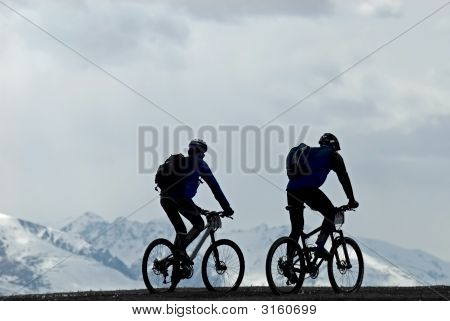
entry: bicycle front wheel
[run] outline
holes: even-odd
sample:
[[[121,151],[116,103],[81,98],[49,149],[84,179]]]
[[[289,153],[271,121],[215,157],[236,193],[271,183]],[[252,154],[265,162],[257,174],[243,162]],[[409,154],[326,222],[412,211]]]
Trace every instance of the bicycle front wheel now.
[[[245,266],[244,257],[241,250],[237,244],[230,240],[226,239],[221,239],[214,243],[206,250],[202,263],[202,275],[203,281],[207,289],[211,291],[217,291],[226,292],[236,290],[240,285],[244,276]]]
[[[266,275],[269,286],[273,293],[278,295],[283,294],[297,293],[302,286],[305,275],[305,262],[302,249],[298,243],[294,239],[287,237],[281,237],[273,243],[269,250],[266,261]]]
[[[174,267],[175,261],[173,255],[173,244],[169,241],[165,239],[157,239],[149,244],[144,254],[142,264],[142,273],[145,284],[150,293],[159,293],[173,291],[178,283],[178,279],[174,275],[174,271],[177,269]]]
[[[364,265],[362,253],[356,241],[348,237],[338,239],[332,248],[331,251],[332,258],[328,262],[328,275],[332,287],[336,293],[349,293],[358,291],[362,283],[364,271]]]

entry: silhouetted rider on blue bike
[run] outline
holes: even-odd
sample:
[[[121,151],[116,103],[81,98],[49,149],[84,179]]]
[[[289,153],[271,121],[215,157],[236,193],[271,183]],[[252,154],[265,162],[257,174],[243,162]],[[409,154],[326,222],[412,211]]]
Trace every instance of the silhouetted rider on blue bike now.
[[[321,257],[328,257],[329,253],[324,247],[327,239],[334,226],[334,218],[336,213],[336,209],[328,197],[322,192],[320,188],[326,180],[328,174],[332,169],[336,173],[349,201],[347,205],[351,208],[357,208],[359,205],[354,196],[352,186],[343,159],[339,153],[340,147],[338,140],[333,134],[325,133],[319,140],[320,147],[310,147],[304,144],[301,144],[291,150],[287,158],[287,162],[289,181],[287,187],[287,199],[292,229],[290,236],[298,242],[304,226],[304,204],[306,204],[314,210],[319,211],[324,217],[320,233],[316,242],[317,247],[316,252],[316,256]]]
[[[192,199],[196,194],[201,178],[207,183],[216,199],[219,203],[224,211],[224,215],[231,216],[234,212],[209,167],[203,159],[207,150],[207,145],[202,139],[194,139],[189,144],[188,156],[185,159],[185,169],[186,175],[175,184],[166,190],[161,192],[161,197],[160,202],[176,231],[176,236],[174,244],[178,250],[178,254],[188,259],[186,252],[187,247],[201,232],[205,226],[204,222],[201,216],[202,209],[195,204]],[[180,213],[193,225],[189,232],[188,232],[182,219]]]

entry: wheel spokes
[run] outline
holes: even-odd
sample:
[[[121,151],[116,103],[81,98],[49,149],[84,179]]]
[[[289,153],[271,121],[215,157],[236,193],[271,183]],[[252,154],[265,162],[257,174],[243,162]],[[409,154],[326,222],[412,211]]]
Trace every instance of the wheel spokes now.
[[[207,259],[207,263],[206,272],[209,282],[213,288],[217,290],[221,290],[226,291],[235,285],[239,277],[241,266],[238,254],[236,252],[232,247],[226,244],[222,244],[216,247],[218,258],[215,257],[214,251],[213,250]]]
[[[332,267],[331,265],[332,270],[329,276],[333,286],[337,290],[341,292],[352,292],[359,289],[360,284],[362,280],[363,266],[359,264],[362,263],[359,250],[354,247],[358,245],[353,245],[354,241],[344,243],[342,241],[337,247],[333,256]],[[348,256],[345,255],[346,252]]]
[[[147,263],[147,276],[148,280],[152,287],[155,292],[163,292],[168,291],[171,286],[173,281],[172,277],[174,270],[174,262],[171,249],[167,245],[163,244],[156,244],[150,252],[148,256]]]

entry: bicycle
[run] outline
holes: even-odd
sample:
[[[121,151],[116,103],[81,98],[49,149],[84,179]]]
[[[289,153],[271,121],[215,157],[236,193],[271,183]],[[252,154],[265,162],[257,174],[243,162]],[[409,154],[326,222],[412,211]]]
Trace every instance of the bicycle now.
[[[332,243],[329,258],[317,257],[315,247],[308,247],[306,241],[321,230],[321,226],[308,233],[301,232],[301,245],[293,239],[288,237],[282,237],[276,240],[272,245],[269,250],[266,261],[266,275],[270,288],[274,294],[283,294],[298,293],[302,286],[307,273],[311,279],[317,278],[319,274],[319,269],[324,261],[328,261],[328,277],[333,290],[337,293],[349,293],[358,291],[362,283],[364,272],[364,263],[362,253],[356,241],[348,237],[345,237],[341,228],[344,222],[344,212],[353,210],[346,205],[336,208],[335,225],[330,237]],[[293,207],[287,206],[286,209],[289,210]]]
[[[203,235],[191,254],[189,255],[190,263],[186,263],[186,258],[181,256],[174,246],[169,240],[161,238],[155,240],[149,244],[143,256],[142,267],[143,278],[146,286],[150,293],[158,293],[174,291],[179,282],[183,279],[190,279],[193,275],[193,265],[192,263],[199,252],[203,244],[209,236],[211,240],[211,244],[204,253],[201,269],[203,282],[209,291],[227,292],[236,290],[240,285],[243,278],[245,267],[245,263],[243,253],[237,244],[228,239],[215,240],[215,233],[222,225],[221,218],[227,217],[233,219],[222,212],[208,211],[204,210],[200,213],[206,216],[207,220]]]

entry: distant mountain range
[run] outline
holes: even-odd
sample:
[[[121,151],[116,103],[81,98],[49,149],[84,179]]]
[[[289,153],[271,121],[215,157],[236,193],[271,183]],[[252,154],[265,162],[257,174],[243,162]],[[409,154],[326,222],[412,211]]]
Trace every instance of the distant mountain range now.
[[[146,247],[151,240],[162,237],[172,240],[174,235],[172,227],[168,221],[153,221],[143,223],[123,218],[110,222],[93,213],[86,213],[59,230],[9,216],[0,213],[0,295],[7,295],[25,293],[39,293],[69,291],[126,289],[144,288],[141,273],[141,259]],[[405,249],[382,241],[363,238],[356,238],[364,253],[365,271],[363,286],[385,286],[450,285],[450,263],[422,251]],[[217,232],[217,238],[229,238],[235,241],[243,250],[246,262],[246,271],[242,285],[267,285],[264,268],[267,251],[274,240],[280,236],[289,234],[290,228],[286,226],[274,227],[262,225],[249,229],[221,230]],[[201,252],[195,263],[195,273],[192,279],[181,282],[179,286],[203,286],[200,274]],[[305,281],[306,286],[329,286],[326,270],[322,270],[318,279]],[[206,243],[202,251],[206,250]]]

